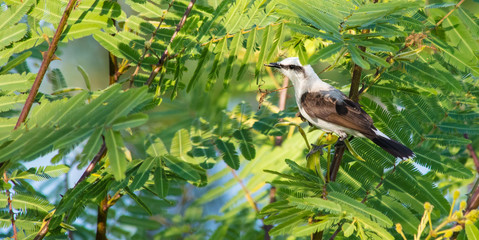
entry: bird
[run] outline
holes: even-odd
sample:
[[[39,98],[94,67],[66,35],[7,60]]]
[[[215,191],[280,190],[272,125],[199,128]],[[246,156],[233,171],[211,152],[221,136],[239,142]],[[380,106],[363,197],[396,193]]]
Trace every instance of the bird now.
[[[278,69],[282,74],[290,79],[294,88],[296,102],[300,113],[301,117],[305,119],[312,125],[326,132],[338,134],[340,140],[345,140],[348,134],[355,137],[367,138],[393,156],[397,159],[405,160],[415,157],[414,152],[404,145],[397,141],[389,137],[375,127],[371,116],[362,109],[360,104],[353,101],[333,86],[321,80],[310,65],[303,66],[298,57],[289,57],[277,62],[265,64],[265,66]]]

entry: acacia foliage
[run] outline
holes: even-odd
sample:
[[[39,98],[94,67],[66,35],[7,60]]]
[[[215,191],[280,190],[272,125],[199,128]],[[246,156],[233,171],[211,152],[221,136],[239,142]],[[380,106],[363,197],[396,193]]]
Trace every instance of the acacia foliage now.
[[[74,231],[75,237],[89,239],[94,234],[85,224],[95,225],[96,208],[109,195],[120,197],[109,217],[108,234],[118,238],[177,237],[224,239],[267,235],[299,238],[320,232],[328,239],[339,228],[339,236],[363,239],[377,238],[390,239],[400,238],[393,225],[400,222],[406,236],[412,237],[417,231],[426,201],[435,206],[432,215],[438,223],[449,214],[450,205],[445,196],[450,190],[467,185],[475,175],[466,145],[477,147],[478,119],[477,94],[479,25],[476,16],[461,5],[439,24],[435,25],[455,6],[447,3],[426,4],[421,1],[305,1],[245,0],[195,3],[185,24],[172,40],[178,24],[190,1],[126,0],[121,4],[115,1],[85,0],[78,2],[61,37],[64,45],[75,39],[91,36],[117,59],[118,81],[106,89],[92,90],[87,71],[79,67],[85,82],[85,90],[67,86],[61,71],[52,68],[47,77],[53,84],[54,92],[41,92],[25,124],[13,132],[21,104],[25,102],[35,76],[26,62],[42,57],[39,51],[44,51],[56,27],[68,0],[4,0],[0,22],[0,100],[0,162],[9,179],[1,188],[10,190],[19,238],[32,239],[39,231],[43,221],[50,220],[48,238],[65,237],[65,231]],[[263,84],[263,64],[278,59],[279,55],[298,56],[303,64],[329,63],[326,72],[349,71],[355,64],[364,70],[361,81],[365,86],[360,102],[381,131],[407,145],[417,154],[413,160],[396,163],[395,159],[369,141],[355,138],[350,144],[366,162],[358,161],[353,155],[345,153],[336,182],[326,182],[324,176],[332,151],[320,156],[315,169],[307,168],[302,137],[294,128],[277,125],[280,121],[300,122],[294,118],[295,108],[280,111],[267,97],[259,111],[244,103],[225,110],[231,92],[248,93],[248,85]],[[69,166],[86,166],[101,148],[103,140],[108,151],[89,177],[62,194],[61,199],[52,200],[39,188],[34,188],[30,183],[57,177],[70,171]],[[48,166],[26,169],[23,164],[51,152],[56,152]],[[204,206],[226,198],[217,215],[209,215]],[[207,187],[201,195],[186,202],[189,186]],[[4,229],[11,227],[11,215],[6,208],[1,220]],[[163,66],[149,87],[143,86],[157,66]],[[475,225],[468,224],[461,236],[476,234]],[[75,159],[68,159],[68,154],[79,147],[82,151]],[[319,132],[307,133],[311,143],[317,141]],[[338,89],[351,83],[331,80]],[[266,183],[273,185],[277,191],[272,198]],[[2,193],[0,201],[7,206],[8,196]],[[169,54],[165,63],[160,60],[166,49]],[[274,139],[284,139],[281,146],[275,146]],[[172,214],[175,205],[180,207],[179,214]],[[418,170],[418,166],[429,169],[428,174]],[[208,220],[217,223],[217,227],[207,226]],[[133,232],[124,231],[127,226],[137,230]],[[261,218],[262,230],[255,222]]]

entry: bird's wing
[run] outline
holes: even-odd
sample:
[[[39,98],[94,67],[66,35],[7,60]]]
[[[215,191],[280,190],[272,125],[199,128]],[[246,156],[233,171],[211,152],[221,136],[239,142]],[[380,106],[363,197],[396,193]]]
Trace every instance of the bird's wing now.
[[[344,96],[344,98],[339,100],[329,96],[326,92],[306,92],[301,97],[301,104],[303,109],[310,117],[322,119],[322,120],[333,123],[340,126],[355,130],[364,134],[367,136],[374,128],[372,118],[364,111],[358,103],[356,103]]]

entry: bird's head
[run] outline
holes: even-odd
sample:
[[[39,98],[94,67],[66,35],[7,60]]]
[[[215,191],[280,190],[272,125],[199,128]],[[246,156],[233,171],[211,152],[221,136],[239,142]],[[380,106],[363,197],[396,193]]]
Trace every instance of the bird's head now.
[[[289,58],[283,59],[282,61],[274,63],[265,64],[265,66],[271,67],[279,69],[281,73],[287,77],[294,83],[301,80],[301,79],[305,79],[307,76],[305,68],[300,62],[298,57],[291,57]]]

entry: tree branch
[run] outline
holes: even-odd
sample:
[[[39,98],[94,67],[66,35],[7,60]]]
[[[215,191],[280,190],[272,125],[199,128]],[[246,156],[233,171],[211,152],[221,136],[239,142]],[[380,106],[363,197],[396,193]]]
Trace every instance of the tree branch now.
[[[12,238],[16,240],[17,238],[17,231],[15,221],[15,215],[13,211],[12,199],[11,198],[11,193],[9,189],[6,189],[7,202],[8,204],[9,212],[11,219],[11,223],[13,230],[13,234]],[[9,180],[5,170],[5,172],[3,174],[4,182],[7,184]]]
[[[91,173],[96,165],[105,155],[107,151],[106,145],[105,142],[104,138],[102,135],[103,141],[102,145],[99,151],[92,160],[82,175],[77,182],[74,187],[75,187],[81,182],[87,178]]]
[[[99,151],[95,156],[80,178],[75,185],[74,188],[81,182],[85,180],[91,173],[96,165],[103,157],[106,154],[107,150],[103,137],[103,143]],[[44,238],[48,232],[49,230],[49,226],[51,219],[51,218],[46,222],[45,222],[41,228],[41,229],[35,237],[34,240],[40,240]]]
[[[107,240],[106,235],[106,225],[108,209],[109,208],[108,203],[108,194],[101,202],[98,208],[97,225],[96,240]]]
[[[435,26],[438,27],[444,20],[448,18],[448,16],[458,8],[459,8],[459,7],[464,1],[465,0],[461,0],[458,4],[456,4],[454,8],[447,13],[441,20],[437,22]]]
[[[478,208],[479,206],[479,180],[477,180],[471,192],[467,201],[467,206],[465,212],[466,214],[472,210]],[[473,160],[476,167],[476,170],[479,174],[479,160],[474,148],[472,145],[473,144],[469,144],[468,143],[467,148]],[[468,134],[464,134],[464,138],[469,139]]]
[[[46,53],[43,54],[43,59],[39,70],[32,86],[30,90],[29,94],[20,114],[14,129],[16,129],[25,121],[34,102],[36,96],[45,74],[51,62],[54,58],[54,54],[56,50],[63,31],[67,23],[68,18],[74,7],[77,0],[70,0],[67,5],[54,35],[48,49]],[[13,212],[13,208],[11,203],[10,192],[7,188],[6,194],[8,195],[9,210],[10,212],[13,230],[14,234],[12,238],[17,239],[17,230],[15,224],[15,217]],[[5,183],[8,183],[8,178],[5,171],[3,172],[3,176]],[[0,168],[4,166],[8,165],[8,161],[0,164]],[[43,228],[40,232],[42,233]],[[51,221],[49,219],[48,223]],[[46,231],[44,234],[46,235]]]
[[[166,16],[174,2],[174,0],[171,0],[171,1],[168,6],[168,8],[164,11],[162,15],[159,23],[157,27],[153,32],[151,37],[148,42],[148,44],[145,44],[143,54],[139,60],[134,72],[130,77],[129,82],[130,80],[130,88],[133,86],[135,77],[138,73],[141,67],[141,65],[143,61],[147,54],[148,50],[151,46],[157,33],[161,27],[162,24]]]
[[[167,59],[168,54],[168,46],[167,47],[163,53],[157,65],[151,73],[148,79],[146,84],[149,86],[162,68],[165,63]],[[186,21],[187,18],[196,1],[197,0],[190,0],[190,2],[182,18],[178,24],[176,29],[172,36],[168,45],[172,43],[173,41],[176,37],[178,33],[181,29]]]
[[[25,120],[32,106],[44,76],[52,60],[63,31],[67,23],[67,20],[70,14],[74,7],[77,0],[70,0],[68,3],[61,19],[58,27],[55,33],[47,51],[43,56],[43,59],[39,70],[36,77],[20,115],[15,127],[16,130]]]
[[[473,144],[469,144],[466,146],[470,154],[472,159],[473,159],[475,167],[476,167],[476,170],[479,174],[479,159],[475,151],[473,146],[471,145]],[[464,138],[469,139],[468,134],[464,134]]]

